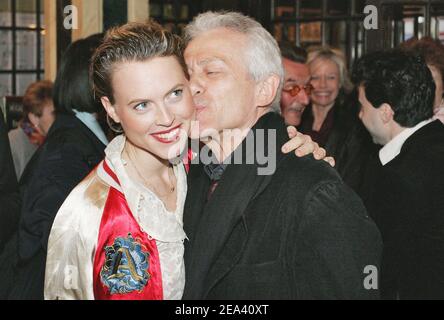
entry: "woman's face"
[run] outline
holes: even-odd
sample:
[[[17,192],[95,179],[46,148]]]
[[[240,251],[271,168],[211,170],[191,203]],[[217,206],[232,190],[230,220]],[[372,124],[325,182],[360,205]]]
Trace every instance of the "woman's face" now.
[[[112,85],[115,102],[112,106],[108,98],[102,98],[102,102],[107,112],[115,122],[120,123],[128,140],[136,146],[149,152],[162,159],[171,159],[177,156],[182,151],[186,144],[191,122],[194,117],[194,108],[191,94],[188,87],[188,82],[180,65],[175,57],[158,57],[142,62],[126,62],[115,65],[112,75]]]
[[[327,107],[333,105],[339,93],[340,88],[339,69],[336,63],[328,59],[319,58],[311,62],[309,65],[311,77],[311,83],[314,88],[311,95],[311,100],[314,105],[323,106]]]
[[[55,120],[55,116],[54,107],[53,103],[51,99],[49,99],[44,102],[44,105],[42,109],[42,114],[39,116],[35,114],[31,113],[28,114],[28,118],[41,135],[46,136],[50,128]]]
[[[436,89],[435,88],[435,92],[434,109],[439,108],[441,105],[443,97],[443,81],[441,73],[436,67],[429,65],[428,66],[432,74]]]

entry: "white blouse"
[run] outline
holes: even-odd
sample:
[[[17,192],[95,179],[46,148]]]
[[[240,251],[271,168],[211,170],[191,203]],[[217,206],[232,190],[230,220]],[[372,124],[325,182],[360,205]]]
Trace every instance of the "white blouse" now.
[[[87,201],[89,186],[97,179],[115,188],[124,194],[131,212],[143,231],[156,240],[161,266],[164,299],[171,300],[181,299],[185,283],[184,256],[184,241],[186,237],[183,227],[183,212],[187,189],[187,179],[184,165],[180,163],[173,166],[177,182],[177,196],[175,212],[169,212],[165,207],[162,201],[150,190],[138,182],[130,179],[125,169],[126,164],[122,159],[122,154],[126,139],[123,135],[114,138],[105,150],[105,160],[120,181],[120,186],[107,174],[101,164],[97,168],[96,175],[89,176],[76,187],[64,202],[57,215],[53,225],[49,239],[45,281],[45,299],[94,299],[92,278],[94,258],[103,208]],[[66,279],[58,279],[60,274],[59,270],[69,265],[76,265],[76,261],[87,261],[78,272],[79,276],[75,278],[81,283],[75,291],[65,290],[66,284]]]

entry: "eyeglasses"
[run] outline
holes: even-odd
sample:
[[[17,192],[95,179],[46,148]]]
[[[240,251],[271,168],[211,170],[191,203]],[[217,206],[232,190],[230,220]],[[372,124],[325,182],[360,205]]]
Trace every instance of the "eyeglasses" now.
[[[314,88],[311,84],[308,84],[304,86],[294,85],[288,85],[283,88],[284,93],[285,92],[288,92],[292,97],[296,96],[301,92],[299,91],[304,90],[307,95],[310,95]]]

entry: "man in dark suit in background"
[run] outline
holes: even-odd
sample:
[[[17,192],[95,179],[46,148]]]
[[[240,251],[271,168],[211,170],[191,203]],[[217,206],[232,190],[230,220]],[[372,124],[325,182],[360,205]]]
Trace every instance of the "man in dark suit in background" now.
[[[190,76],[190,85],[196,107],[200,138],[206,143],[201,155],[210,149],[214,160],[203,165],[192,165],[189,174],[189,187],[184,212],[184,228],[189,238],[185,250],[186,281],[183,299],[339,299],[378,298],[378,291],[365,286],[365,269],[370,265],[378,267],[382,244],[376,226],[368,217],[361,201],[342,181],[336,172],[324,162],[317,162],[310,156],[301,158],[280,153],[281,146],[287,139],[286,128],[283,119],[271,110],[278,110],[281,85],[284,77],[280,52],[275,40],[259,23],[238,13],[218,13],[208,12],[197,17],[186,29],[187,47],[184,54]]]
[[[373,138],[374,142],[384,146],[379,153],[379,160],[382,166],[373,186],[373,192],[366,202],[368,210],[380,229],[383,237],[384,247],[381,276],[381,293],[383,298],[392,299],[444,299],[444,126],[439,120],[431,121],[435,88],[431,74],[422,58],[398,51],[371,53],[358,61],[354,73],[354,82],[359,85],[359,100],[361,104],[360,118]]]

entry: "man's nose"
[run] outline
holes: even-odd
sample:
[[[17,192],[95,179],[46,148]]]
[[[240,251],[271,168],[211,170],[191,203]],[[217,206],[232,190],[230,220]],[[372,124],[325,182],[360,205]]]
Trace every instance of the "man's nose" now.
[[[201,94],[203,91],[203,87],[199,79],[195,76],[191,76],[190,79],[189,83],[190,85],[190,89],[193,96],[195,96]]]
[[[300,90],[296,98],[297,98],[298,103],[299,103],[304,106],[307,106],[309,104],[310,100],[309,96],[308,96],[306,91],[303,89],[301,90]]]

